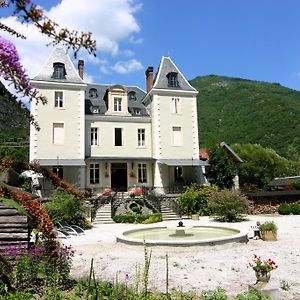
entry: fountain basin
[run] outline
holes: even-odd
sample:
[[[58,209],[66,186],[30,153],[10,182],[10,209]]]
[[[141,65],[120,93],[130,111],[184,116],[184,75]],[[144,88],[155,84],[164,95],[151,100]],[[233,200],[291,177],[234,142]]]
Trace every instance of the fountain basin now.
[[[185,228],[185,235],[175,233],[177,228],[173,228],[153,226],[152,227],[127,230],[117,236],[117,241],[120,242],[133,245],[140,245],[144,244],[154,246],[198,246],[224,244],[235,242],[247,242],[248,240],[247,236],[248,232],[233,228],[221,226],[197,226]]]

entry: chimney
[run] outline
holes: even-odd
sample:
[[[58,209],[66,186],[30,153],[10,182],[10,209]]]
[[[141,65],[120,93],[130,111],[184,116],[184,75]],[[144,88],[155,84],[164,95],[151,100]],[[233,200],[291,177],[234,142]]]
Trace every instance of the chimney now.
[[[146,79],[147,93],[152,89],[153,85],[153,67],[148,67],[145,73],[146,75]]]
[[[78,71],[79,75],[83,81],[84,71],[84,62],[83,60],[79,60],[78,63]]]

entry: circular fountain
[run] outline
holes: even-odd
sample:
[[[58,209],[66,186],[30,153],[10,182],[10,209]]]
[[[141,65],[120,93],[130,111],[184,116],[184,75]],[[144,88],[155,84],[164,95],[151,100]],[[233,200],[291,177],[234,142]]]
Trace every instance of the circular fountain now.
[[[136,245],[147,244],[145,245],[177,246],[211,245],[223,244],[235,242],[247,242],[247,232],[238,229],[221,226],[185,226],[181,220],[177,226],[169,227],[154,226],[150,227],[127,230],[117,236],[117,241],[128,244]]]

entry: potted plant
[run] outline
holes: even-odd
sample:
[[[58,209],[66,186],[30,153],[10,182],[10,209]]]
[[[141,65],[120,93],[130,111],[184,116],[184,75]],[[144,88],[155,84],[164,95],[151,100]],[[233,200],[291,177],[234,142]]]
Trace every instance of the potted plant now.
[[[264,241],[276,241],[277,239],[277,229],[278,229],[276,224],[272,221],[267,221],[259,225],[259,228],[261,236]]]
[[[271,274],[270,272],[273,270],[278,268],[278,267],[275,262],[271,259],[270,258],[265,260],[263,260],[260,256],[254,255],[254,257],[253,261],[249,263],[249,265],[255,272],[256,277],[257,279],[257,283],[260,282],[269,282]]]

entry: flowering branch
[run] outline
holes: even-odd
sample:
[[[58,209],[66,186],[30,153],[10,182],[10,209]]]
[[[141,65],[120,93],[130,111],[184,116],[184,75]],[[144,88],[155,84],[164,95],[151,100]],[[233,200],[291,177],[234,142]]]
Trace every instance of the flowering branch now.
[[[66,28],[59,29],[59,25],[44,15],[43,10],[39,8],[29,0],[10,0],[7,5],[13,4],[15,7],[13,14],[17,16],[21,21],[23,23],[32,23],[39,29],[41,33],[53,39],[50,44],[55,45],[61,43],[69,49],[72,48],[75,58],[81,48],[85,48],[89,54],[96,56],[96,41],[91,38],[91,32],[82,32],[80,33],[74,30],[70,31]]]

